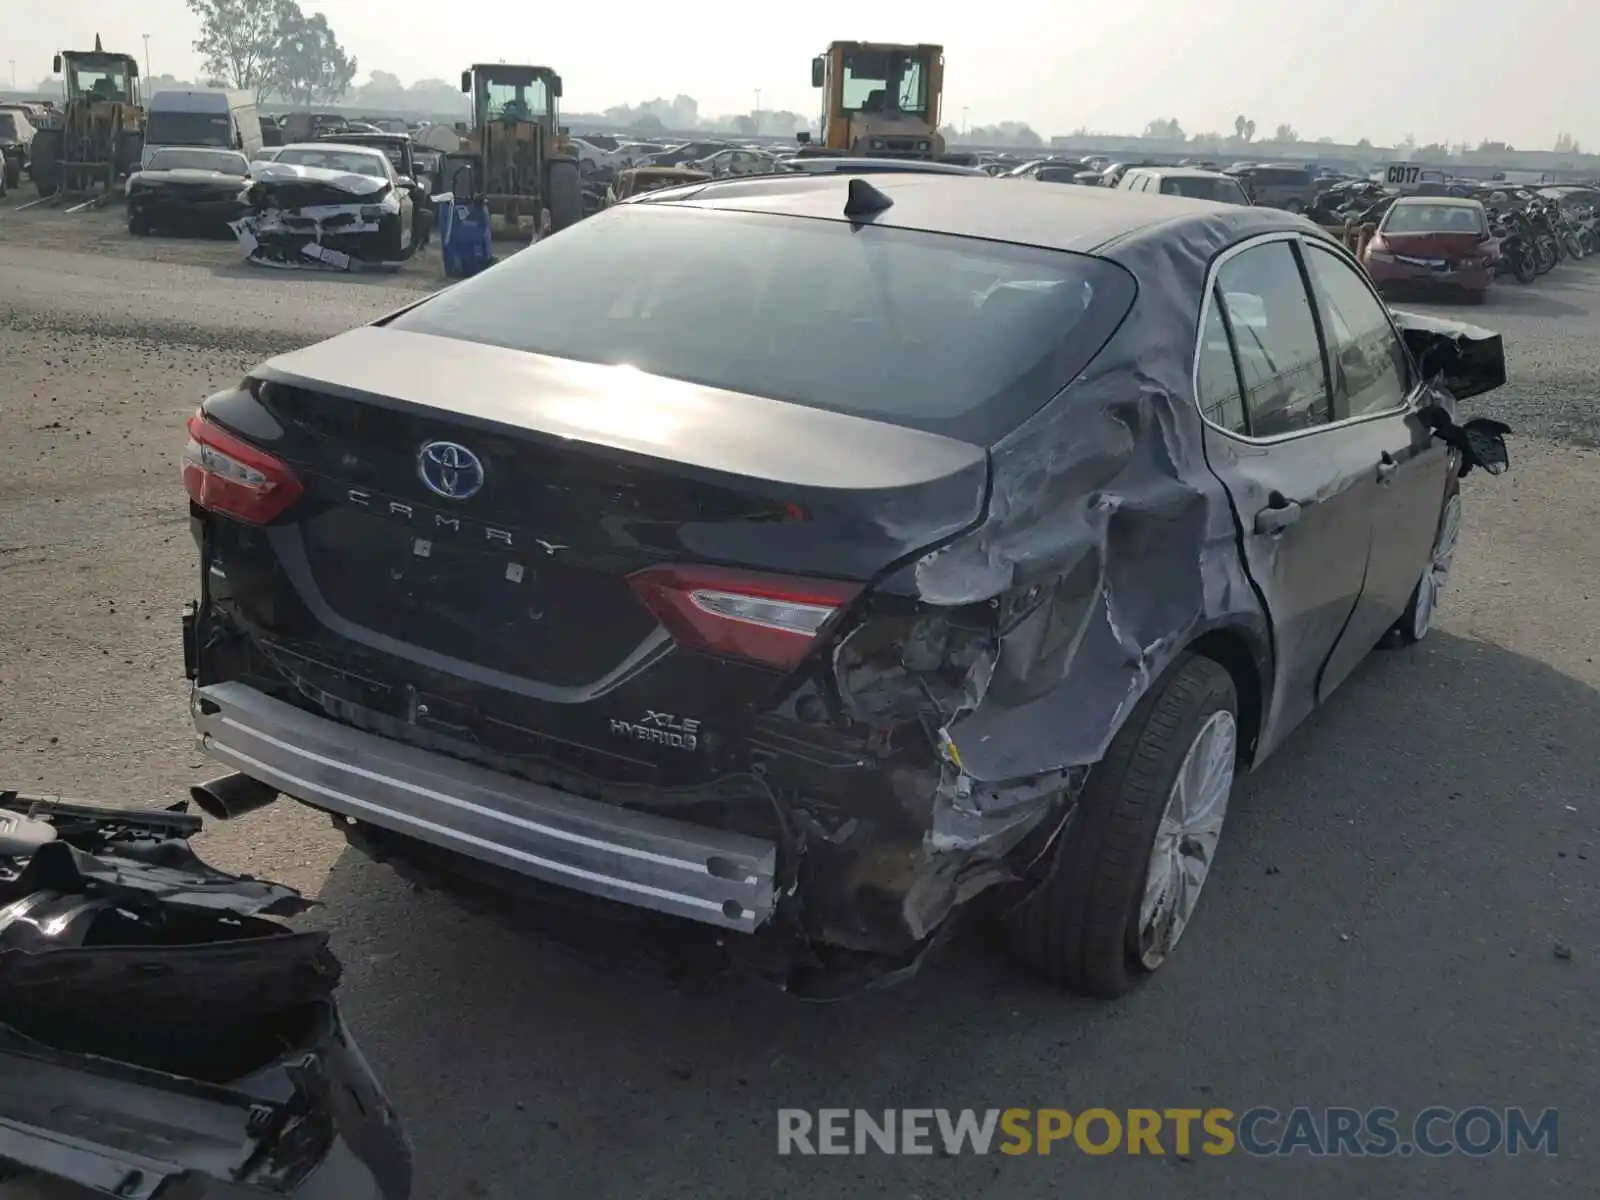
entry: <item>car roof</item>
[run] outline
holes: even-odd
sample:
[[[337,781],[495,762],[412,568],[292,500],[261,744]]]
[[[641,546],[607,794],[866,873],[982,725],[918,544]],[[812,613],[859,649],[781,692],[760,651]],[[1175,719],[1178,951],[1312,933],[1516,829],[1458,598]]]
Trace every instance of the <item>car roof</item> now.
[[[852,171],[891,174],[916,174],[991,177],[979,168],[964,165],[923,160],[893,159],[859,156],[797,156],[784,159],[784,165],[796,171],[814,174],[848,173]]]
[[[291,143],[278,148],[280,156],[284,151],[303,149],[321,152],[343,150],[384,157],[377,146],[346,142],[331,138]]]
[[[1438,196],[1425,196],[1409,195],[1399,197],[1395,202],[1395,206],[1463,207],[1481,207],[1481,201],[1472,197]]]
[[[1110,244],[1192,221],[1198,224],[1223,220],[1240,236],[1283,229],[1303,232],[1313,228],[1310,223],[1278,210],[1106,188],[1041,188],[1029,180],[902,172],[863,176],[784,174],[724,180],[648,193],[647,206],[671,205],[845,221],[844,207],[851,188],[865,185],[891,199],[892,205],[868,218],[876,225],[1027,245],[1072,252],[1094,252]]]
[[[1220,179],[1225,179],[1236,182],[1232,177],[1222,172],[1201,168],[1183,166],[1177,167],[1150,166],[1144,167],[1130,168],[1129,175],[1136,171],[1143,171],[1169,177]]]

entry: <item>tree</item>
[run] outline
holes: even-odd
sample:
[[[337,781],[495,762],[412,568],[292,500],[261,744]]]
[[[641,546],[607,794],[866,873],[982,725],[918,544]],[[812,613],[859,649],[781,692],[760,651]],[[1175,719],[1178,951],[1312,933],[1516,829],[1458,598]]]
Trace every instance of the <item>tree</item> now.
[[[749,114],[739,114],[734,117],[732,123],[734,132],[745,137],[755,136],[757,130],[757,121]]]
[[[387,71],[374,70],[370,73],[368,82],[359,89],[366,97],[397,96],[405,92],[405,87],[399,77]]]
[[[324,14],[316,13],[307,18],[296,6],[280,28],[276,67],[272,81],[273,89],[294,104],[306,108],[319,101],[326,102],[336,100],[347,92],[357,70],[356,58],[348,55],[339,44]]]
[[[1570,133],[1563,132],[1558,135],[1554,145],[1554,151],[1558,153],[1576,154],[1581,152],[1579,144]]]
[[[1317,143],[1321,145],[1331,145],[1335,143],[1335,139],[1330,136],[1322,136],[1317,139]]]
[[[1235,134],[1238,140],[1247,144],[1254,138],[1257,127],[1255,121],[1241,114],[1237,116],[1234,124]]]
[[[647,113],[635,118],[629,127],[630,131],[640,136],[649,137],[661,136],[666,133],[666,125],[656,116]]]
[[[1147,123],[1142,137],[1149,140],[1174,141],[1186,141],[1186,136],[1179,122],[1174,118],[1157,118]]]
[[[1300,141],[1300,136],[1291,124],[1281,123],[1276,128],[1274,135],[1274,141],[1280,143],[1296,143]]]
[[[1356,148],[1360,150],[1369,150],[1374,149],[1369,139],[1362,137],[1356,144]]]
[[[206,77],[220,79],[230,88],[255,92],[258,102],[271,86],[276,73],[281,30],[288,19],[299,14],[293,0],[186,0],[187,7],[200,20],[200,36],[192,45],[202,59]]]

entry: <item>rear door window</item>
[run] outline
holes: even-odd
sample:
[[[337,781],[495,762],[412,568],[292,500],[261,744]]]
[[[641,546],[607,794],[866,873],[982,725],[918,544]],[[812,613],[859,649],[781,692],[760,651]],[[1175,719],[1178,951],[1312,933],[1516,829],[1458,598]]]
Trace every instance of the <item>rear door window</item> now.
[[[1311,301],[1293,244],[1285,239],[1256,245],[1226,262],[1218,272],[1217,284],[1238,355],[1239,371],[1245,389],[1244,406],[1250,436],[1261,438],[1281,436],[1316,428],[1332,420],[1324,356]]]
[[[889,421],[990,445],[1041,408],[1097,355],[1128,312],[1137,290],[1131,274],[1105,259],[1071,253],[838,221],[644,204],[618,206],[535,244],[393,319],[388,326],[582,361],[626,365],[665,377]]]

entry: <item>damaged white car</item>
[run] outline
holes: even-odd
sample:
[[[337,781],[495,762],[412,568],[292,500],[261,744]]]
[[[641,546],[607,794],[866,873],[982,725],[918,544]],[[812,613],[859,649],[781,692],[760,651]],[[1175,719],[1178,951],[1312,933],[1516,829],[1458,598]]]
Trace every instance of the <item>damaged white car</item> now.
[[[250,183],[241,196],[245,214],[229,225],[251,263],[275,267],[329,269],[342,271],[399,266],[413,255],[417,244],[417,203],[397,176],[387,155],[375,148],[324,143],[308,143],[284,146],[273,160],[252,163]]]

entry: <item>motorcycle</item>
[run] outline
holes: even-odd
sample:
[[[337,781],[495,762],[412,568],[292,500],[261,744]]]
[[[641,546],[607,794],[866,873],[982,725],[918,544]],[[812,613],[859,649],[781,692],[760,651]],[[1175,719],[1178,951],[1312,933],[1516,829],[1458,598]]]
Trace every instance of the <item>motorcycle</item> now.
[[[1553,228],[1549,206],[1536,202],[1527,206],[1523,211],[1534,252],[1539,274],[1547,274],[1565,255],[1565,251]]]
[[[1497,255],[1495,262],[1496,276],[1510,274],[1522,284],[1532,283],[1539,273],[1535,254],[1521,224],[1512,214],[1491,209],[1489,217],[1491,235],[1496,239]]]

